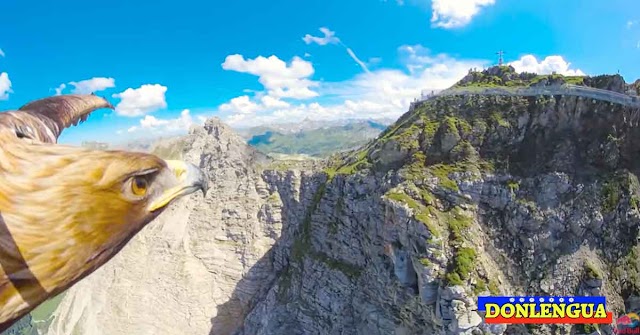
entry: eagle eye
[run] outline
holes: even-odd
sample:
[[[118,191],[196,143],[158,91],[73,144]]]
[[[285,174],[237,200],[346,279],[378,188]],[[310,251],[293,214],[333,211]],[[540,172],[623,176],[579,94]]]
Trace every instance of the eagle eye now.
[[[131,186],[131,190],[134,195],[139,196],[143,196],[146,194],[148,186],[148,180],[143,176],[136,176],[132,178]]]

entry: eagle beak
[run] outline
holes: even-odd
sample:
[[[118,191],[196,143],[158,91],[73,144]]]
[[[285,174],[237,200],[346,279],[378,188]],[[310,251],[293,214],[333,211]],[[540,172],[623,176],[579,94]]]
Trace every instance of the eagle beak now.
[[[155,200],[148,205],[148,210],[152,212],[167,205],[173,200],[193,193],[201,189],[204,198],[208,189],[208,184],[207,177],[201,169],[194,165],[183,161],[173,160],[166,160],[167,165],[176,178],[178,183],[177,185],[166,190]]]

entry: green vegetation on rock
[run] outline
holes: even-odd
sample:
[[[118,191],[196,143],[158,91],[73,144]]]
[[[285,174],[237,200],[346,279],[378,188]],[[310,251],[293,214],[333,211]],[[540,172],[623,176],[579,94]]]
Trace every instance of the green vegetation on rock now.
[[[454,244],[462,244],[464,237],[464,230],[470,227],[472,222],[472,219],[460,212],[459,208],[455,208],[448,213],[447,214],[448,218],[446,219],[448,227],[450,234],[450,241]]]
[[[420,203],[405,193],[401,192],[391,192],[386,194],[386,197],[391,200],[406,204],[413,211],[414,217],[425,225],[434,238],[439,238],[441,234],[438,226],[432,218],[432,212],[434,209],[430,206],[434,200],[432,196],[427,190],[421,190],[420,193],[425,204]]]
[[[591,334],[595,332],[599,329],[597,324],[580,324],[576,325],[576,333],[579,334]]]
[[[604,212],[611,212],[617,207],[620,200],[620,186],[617,180],[609,180],[603,185],[602,192],[602,207]]]
[[[465,170],[459,166],[455,165],[442,164],[438,164],[429,167],[429,171],[436,177],[437,177],[439,181],[439,185],[444,188],[456,192],[460,190],[456,182],[450,179],[449,175],[454,172],[462,172]]]
[[[361,150],[355,154],[351,162],[345,165],[339,167],[336,171],[337,174],[341,174],[348,175],[355,173],[357,171],[365,169],[369,167],[370,165],[367,155],[367,151]]]
[[[500,292],[497,281],[493,280],[489,280],[488,288],[492,295],[499,295],[500,293]]]
[[[514,180],[509,180],[507,183],[507,187],[508,187],[512,194],[518,191],[520,186],[519,182]]]
[[[487,290],[486,282],[483,280],[479,279],[474,286],[474,293],[477,295]]]
[[[447,284],[450,286],[461,285],[463,284],[463,280],[462,280],[457,272],[448,272],[445,277]]]
[[[492,123],[501,127],[508,128],[512,127],[511,126],[511,125],[508,121],[503,118],[502,114],[497,112],[494,112],[490,114],[490,119]]]
[[[450,285],[459,285],[465,280],[469,278],[471,273],[475,268],[476,254],[474,248],[460,248],[456,253],[454,257],[453,265],[453,269],[446,276],[447,280]]]
[[[470,71],[468,75],[453,87],[485,87],[489,88],[496,87],[522,87],[542,85],[561,84],[584,85],[584,77],[580,76],[566,76],[559,74],[538,75],[533,73],[516,73],[515,69],[508,65],[503,66],[497,66],[481,71]]]
[[[612,271],[610,272],[616,279],[620,283],[621,289],[630,292],[631,294],[640,295],[640,245],[636,245],[629,251],[627,255],[619,259],[617,263],[613,267]]]
[[[566,84],[577,85],[584,85],[584,76],[564,76],[564,78],[563,78]]]
[[[586,273],[587,278],[592,279],[602,279],[602,275],[600,270],[592,263],[588,261],[584,264],[585,275]]]
[[[605,214],[613,211],[616,209],[623,198],[627,198],[629,200],[629,204],[632,208],[637,209],[640,189],[640,184],[637,177],[633,174],[629,172],[623,172],[612,175],[606,178],[601,189],[601,199],[602,209]]]
[[[280,196],[278,192],[273,192],[275,193],[270,194],[268,198],[267,197],[267,202],[272,204],[276,204],[280,202],[281,202],[281,200]]]

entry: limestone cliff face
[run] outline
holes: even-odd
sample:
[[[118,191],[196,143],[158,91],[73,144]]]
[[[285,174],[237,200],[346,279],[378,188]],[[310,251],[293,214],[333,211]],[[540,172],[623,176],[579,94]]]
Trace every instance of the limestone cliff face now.
[[[547,334],[561,331],[591,333],[591,327],[510,327],[485,325],[475,303],[479,294],[607,295],[609,308],[617,314],[640,307],[639,193],[640,137],[636,112],[618,105],[573,97],[514,97],[452,96],[436,98],[417,106],[366,147],[329,160],[323,168],[271,161],[245,145],[243,141],[217,120],[209,120],[203,128],[194,128],[179,146],[184,158],[202,166],[213,184],[205,200],[195,195],[176,204],[135,238],[117,257],[67,292],[49,334],[407,334]],[[617,88],[602,77],[590,84]],[[611,327],[600,327],[601,333],[611,333]]]
[[[640,286],[638,255],[639,200],[637,135],[636,112],[617,105],[573,97],[512,98],[472,96],[440,98],[427,102],[408,113],[375,142],[325,170],[328,179],[320,186],[298,230],[286,268],[267,296],[247,317],[240,334],[278,334],[290,332],[304,334],[402,334],[551,333],[559,331],[590,333],[593,327],[549,327],[491,326],[484,323],[475,303],[477,294],[607,295],[609,308],[618,313],[640,308],[637,298]],[[600,327],[602,333],[611,333],[611,327]]]

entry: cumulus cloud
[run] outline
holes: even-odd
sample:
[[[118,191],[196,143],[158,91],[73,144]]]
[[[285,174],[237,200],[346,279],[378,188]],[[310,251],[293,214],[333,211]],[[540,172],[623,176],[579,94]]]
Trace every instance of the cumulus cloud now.
[[[72,93],[77,94],[88,94],[96,92],[115,87],[115,82],[114,78],[98,77],[93,78],[76,82],[69,82],[69,84],[73,86]]]
[[[261,99],[262,104],[266,107],[269,108],[286,108],[290,106],[290,104],[286,102],[270,96],[263,96]]]
[[[448,56],[443,54],[439,55],[431,55],[430,50],[420,45],[404,45],[399,48],[400,57],[409,71],[412,73],[417,73],[425,69],[425,67],[435,65],[446,62]]]
[[[70,93],[77,94],[88,94],[93,93],[107,89],[115,87],[115,79],[106,77],[94,77],[89,79],[78,81],[74,81],[67,83],[61,83],[58,87],[53,89],[56,95],[61,95],[66,88],[70,87],[67,85],[73,86]]]
[[[463,27],[470,23],[473,17],[477,15],[483,7],[491,6],[495,4],[495,0],[432,0],[432,16],[431,21],[433,26],[448,29]]]
[[[0,50],[0,57],[5,57],[5,54],[3,50],[1,48]]]
[[[165,95],[167,87],[157,84],[146,84],[136,88],[129,88],[122,92],[121,93],[113,94],[113,97],[121,99],[121,101],[116,105],[115,110],[118,115],[132,117],[145,115],[167,107]]]
[[[335,36],[335,32],[325,27],[321,27],[320,30],[324,36],[320,37],[316,37],[309,34],[306,34],[303,38],[306,44],[316,43],[320,45],[335,44],[339,43],[340,39]]]
[[[245,95],[231,99],[229,103],[222,104],[219,108],[220,111],[227,112],[231,112],[235,114],[252,114],[258,111],[261,107],[257,104],[251,101],[249,96]]]
[[[509,63],[512,66],[519,72],[527,72],[541,74],[550,74],[554,72],[558,74],[573,76],[583,76],[586,74],[579,69],[571,69],[571,63],[567,62],[563,57],[558,55],[548,56],[543,61],[538,61],[534,55],[525,55],[516,61]]]
[[[306,99],[318,96],[318,93],[310,89],[318,84],[308,78],[313,75],[314,71],[312,63],[299,57],[294,57],[292,61],[287,63],[275,56],[266,57],[260,56],[254,59],[245,59],[243,55],[236,54],[227,56],[222,66],[223,69],[252,74],[259,77],[259,81],[267,90],[269,95],[278,98]]]
[[[401,46],[398,51],[405,66],[405,69],[383,69],[362,73],[349,80],[340,82],[322,82],[317,89],[323,100],[304,103],[291,104],[280,100],[273,101],[270,95],[243,96],[233,99],[218,109],[226,122],[235,126],[250,126],[268,123],[289,122],[303,119],[307,117],[324,120],[346,118],[377,118],[386,117],[397,118],[407,110],[410,103],[424,91],[439,90],[449,87],[467,74],[470,68],[486,65],[486,61],[464,60],[457,60],[446,55],[432,55],[424,46]]]
[[[169,119],[156,118],[155,116],[147,115],[141,119],[139,125],[128,128],[127,131],[131,133],[142,130],[147,131],[162,133],[164,134],[187,130],[194,122],[189,109],[184,109],[177,118]]]
[[[11,90],[12,84],[10,80],[7,72],[3,72],[1,73],[0,74],[0,100],[6,100],[9,98],[9,94],[14,92]]]

